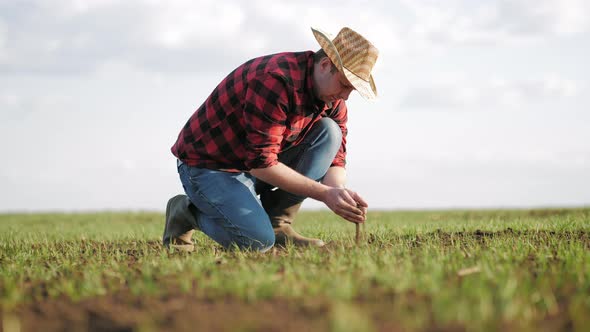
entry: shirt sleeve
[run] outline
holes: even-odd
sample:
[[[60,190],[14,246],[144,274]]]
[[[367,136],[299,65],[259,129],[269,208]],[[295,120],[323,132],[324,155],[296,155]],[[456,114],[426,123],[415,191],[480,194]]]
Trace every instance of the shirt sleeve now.
[[[286,111],[288,108],[288,95],[285,81],[279,75],[268,74],[264,74],[249,81],[245,96],[244,109],[244,115],[246,134],[246,157],[245,166],[249,169],[272,167],[278,163],[278,155],[286,126]]]
[[[328,116],[334,120],[338,125],[342,132],[342,142],[340,147],[333,161],[332,162],[331,166],[337,166],[345,168],[346,164],[346,154],[347,132],[348,134],[347,126],[347,122],[348,118],[347,113],[347,107],[343,99],[336,102],[332,111],[328,113]]]

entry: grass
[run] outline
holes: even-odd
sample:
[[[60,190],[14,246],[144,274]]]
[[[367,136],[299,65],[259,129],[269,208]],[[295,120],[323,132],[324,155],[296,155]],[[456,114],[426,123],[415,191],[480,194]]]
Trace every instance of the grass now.
[[[288,248],[265,253],[224,251],[201,233],[194,236],[197,252],[190,254],[164,250],[159,245],[163,224],[163,214],[153,213],[40,214],[0,215],[0,305],[5,327],[16,322],[26,328],[49,318],[35,312],[66,306],[86,308],[76,322],[92,318],[89,312],[102,312],[101,319],[135,330],[164,329],[168,326],[181,327],[172,313],[155,312],[143,307],[142,301],[151,301],[151,307],[175,297],[196,307],[206,304],[210,310],[219,307],[225,317],[230,309],[240,313],[243,308],[268,305],[269,315],[278,310],[294,313],[293,323],[309,329],[313,326],[338,331],[417,330],[584,330],[590,323],[590,209],[552,209],[554,210],[370,212],[361,245],[354,242],[355,226],[327,212],[302,212],[295,227],[306,235],[317,236],[329,241],[323,249]],[[248,330],[279,327],[245,317],[233,325],[219,325],[224,328]],[[100,308],[100,301],[106,301],[110,307],[126,303],[121,310],[133,310],[134,316],[124,322]],[[61,310],[59,328],[74,327]],[[89,323],[85,327],[92,331],[94,325]]]

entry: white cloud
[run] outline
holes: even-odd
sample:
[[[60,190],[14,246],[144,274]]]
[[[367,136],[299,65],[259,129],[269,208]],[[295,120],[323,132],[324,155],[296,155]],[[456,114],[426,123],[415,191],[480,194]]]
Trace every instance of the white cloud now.
[[[45,121],[50,122],[55,120],[57,115],[63,114],[64,110],[72,107],[73,103],[73,97],[66,94],[44,93],[31,93],[17,92],[13,91],[8,91],[0,92],[0,116],[4,125],[11,126],[15,120],[19,122],[28,118],[31,113],[35,115],[35,122],[42,123]]]
[[[112,6],[122,2],[121,0],[58,0],[53,2],[51,6],[55,6],[59,3],[58,7],[64,14],[73,16],[82,14],[87,13],[94,10],[98,10]]]
[[[130,159],[126,159],[122,161],[122,168],[129,171],[133,171],[137,169],[137,163],[133,160]]]
[[[221,4],[213,1],[201,2],[178,1],[167,3],[151,1],[136,1],[132,2],[118,1],[62,1],[55,3],[33,1],[27,6],[16,4],[0,4],[0,18],[6,17],[7,35],[5,48],[11,50],[4,55],[4,61],[0,62],[0,71],[15,73],[53,74],[58,73],[84,73],[93,71],[104,62],[128,62],[129,66],[142,67],[151,70],[173,72],[204,69],[200,63],[222,61],[232,57],[241,58],[240,54],[244,48],[250,47],[248,35],[240,30],[245,15],[238,4],[229,2]]]
[[[475,82],[464,78],[443,81],[429,85],[410,88],[400,102],[401,108],[418,109],[487,109],[501,107],[513,107],[538,103],[550,100],[560,100],[578,95],[581,89],[580,83],[573,81],[552,76],[547,78],[513,81],[498,78]]]
[[[509,0],[482,2],[459,0],[441,2],[401,0],[397,2],[376,2],[371,6],[353,1],[345,1],[336,6],[331,2],[257,0],[252,2],[203,0],[197,2],[186,0],[167,2],[148,0],[123,1],[111,0],[62,0],[47,2],[38,0],[27,2],[27,7],[17,2],[0,4],[0,37],[0,71],[12,72],[54,73],[58,72],[75,73],[92,71],[104,61],[128,62],[131,66],[142,67],[157,71],[187,72],[193,70],[204,70],[197,64],[226,62],[236,63],[261,52],[315,48],[308,26],[315,26],[334,34],[345,24],[367,35],[382,50],[383,56],[395,56],[419,53],[424,54],[440,48],[466,44],[495,44],[539,40],[550,36],[570,35],[587,31],[589,23],[589,4],[582,0]]]
[[[419,1],[402,1],[415,16],[415,22],[408,30],[408,44],[419,50],[429,49],[435,46],[445,46],[467,44],[495,44],[520,43],[539,40],[551,36],[571,35],[588,31],[590,17],[587,15],[590,8],[589,4],[582,0],[568,0],[564,1],[550,0],[502,0],[490,2],[475,2],[464,0],[447,1],[443,2]]]
[[[3,92],[1,93],[0,94],[0,109],[4,109],[3,110],[17,107],[21,102],[21,98],[19,98],[16,94],[7,92]]]
[[[513,33],[517,35],[527,35],[532,36],[545,34],[556,35],[566,35],[579,33],[587,30],[589,21],[588,12],[590,8],[586,0],[546,0],[542,1],[526,0],[503,0],[498,2],[498,9],[493,21],[501,30],[505,30]]]
[[[186,0],[170,2],[148,1],[93,1],[61,0],[56,2],[31,1],[27,7],[16,4],[0,5],[3,13],[7,18],[7,28],[10,38],[6,38],[5,44],[11,50],[0,65],[0,71],[16,73],[76,73],[93,71],[104,62],[128,62],[130,66],[143,67],[151,70],[179,72],[210,70],[217,63],[238,63],[263,52],[312,49],[318,48],[309,29],[310,26],[316,26],[335,34],[344,24],[375,37],[376,44],[400,47],[396,31],[391,28],[391,16],[381,11],[351,2],[335,7],[329,3],[276,1],[258,0],[251,4],[238,1],[224,1],[204,0],[197,3]],[[209,63],[205,69],[201,63]]]
[[[2,57],[5,51],[4,48],[6,47],[7,39],[7,28],[5,23],[1,20],[0,21],[0,61],[2,61]]]
[[[6,125],[8,129],[8,127],[13,125],[12,120],[16,119],[19,120],[33,112],[31,108],[36,105],[27,99],[22,95],[13,91],[0,91],[0,117],[2,120],[2,125]]]
[[[577,169],[581,169],[585,167],[590,167],[590,150],[562,151],[549,150],[545,148],[530,146],[509,149],[511,148],[505,146],[499,147],[482,146],[478,149],[466,149],[462,151],[452,150],[448,150],[430,151],[426,154],[418,151],[406,151],[397,155],[396,158],[408,162],[424,164],[436,164],[450,167],[470,164],[473,168],[478,165],[497,166],[517,165],[534,167],[536,165],[550,166],[561,169],[573,168]]]
[[[179,1],[167,3],[160,2],[151,8],[150,13],[154,22],[150,28],[156,42],[164,47],[185,49],[195,48],[195,44],[201,47],[208,44],[217,47],[224,47],[223,39],[239,39],[240,29],[245,19],[245,15],[238,3],[211,1],[201,1],[197,7],[192,1]]]

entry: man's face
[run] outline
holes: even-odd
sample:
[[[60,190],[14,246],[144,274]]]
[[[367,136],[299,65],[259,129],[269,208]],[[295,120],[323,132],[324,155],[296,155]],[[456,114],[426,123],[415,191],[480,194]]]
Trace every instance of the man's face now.
[[[344,74],[337,70],[333,70],[331,61],[326,57],[321,60],[315,65],[314,76],[314,90],[317,97],[321,100],[327,103],[332,103],[339,99],[347,100],[350,94],[355,89],[348,81]]]

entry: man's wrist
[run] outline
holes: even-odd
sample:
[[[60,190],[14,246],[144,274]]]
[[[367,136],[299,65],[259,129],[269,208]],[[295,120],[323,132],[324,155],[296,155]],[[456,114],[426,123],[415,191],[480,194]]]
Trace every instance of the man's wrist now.
[[[312,198],[322,202],[325,202],[327,198],[328,193],[331,188],[330,186],[325,185],[321,183],[317,183],[318,187],[318,188],[315,192],[314,196],[311,196]]]

